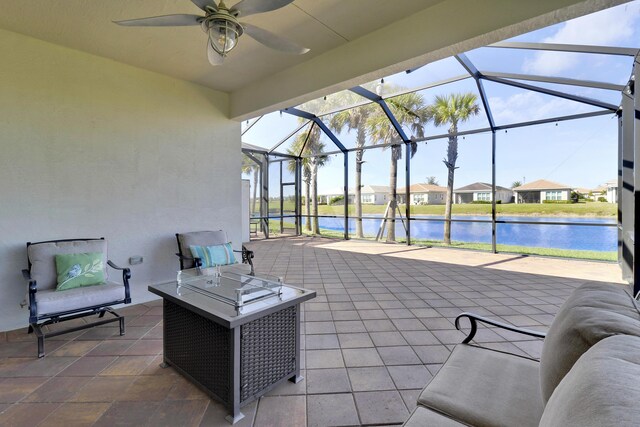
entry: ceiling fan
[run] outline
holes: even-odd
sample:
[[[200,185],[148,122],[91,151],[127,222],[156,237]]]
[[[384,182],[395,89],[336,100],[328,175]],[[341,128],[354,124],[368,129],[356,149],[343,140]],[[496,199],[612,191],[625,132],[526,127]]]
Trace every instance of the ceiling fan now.
[[[256,26],[238,21],[238,18],[279,9],[293,2],[295,0],[242,0],[230,8],[221,0],[216,5],[215,0],[190,0],[197,6],[205,12],[204,16],[185,14],[168,15],[119,21],[114,21],[117,25],[130,26],[183,26],[200,25],[204,32],[208,34],[207,53],[209,61],[212,65],[220,65],[227,55],[237,44],[239,38],[245,33],[257,41],[273,49],[292,54],[304,54],[310,50],[295,43]]]

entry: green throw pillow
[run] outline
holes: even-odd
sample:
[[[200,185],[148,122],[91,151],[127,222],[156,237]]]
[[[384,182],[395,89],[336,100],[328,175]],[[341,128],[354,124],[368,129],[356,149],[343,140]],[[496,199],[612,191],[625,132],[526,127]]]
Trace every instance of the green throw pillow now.
[[[72,289],[85,286],[91,286],[104,283],[106,279],[104,271],[103,253],[96,253],[59,254],[55,256],[57,275],[57,291]]]
[[[205,268],[212,267],[218,265],[223,265],[236,264],[236,260],[230,243],[226,243],[221,245],[207,246],[190,246],[191,253],[194,258],[200,258],[202,261],[202,267]]]

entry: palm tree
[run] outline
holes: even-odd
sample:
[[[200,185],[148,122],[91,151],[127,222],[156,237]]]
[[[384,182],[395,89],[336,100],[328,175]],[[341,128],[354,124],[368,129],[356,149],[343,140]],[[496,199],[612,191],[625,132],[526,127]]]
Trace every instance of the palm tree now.
[[[412,132],[411,138],[424,138],[424,124],[431,119],[430,110],[425,104],[422,96],[417,93],[408,93],[386,100],[395,118],[401,126],[409,126]],[[389,207],[387,219],[387,242],[395,242],[395,220],[397,205],[397,161],[402,158],[402,144],[398,143],[391,146]],[[398,133],[381,109],[370,116],[367,122],[368,131],[373,141],[385,144],[391,144],[399,138]],[[411,143],[411,157],[417,150],[417,143]]]
[[[451,210],[453,199],[454,176],[458,154],[458,124],[466,121],[480,112],[480,108],[477,102],[477,96],[472,93],[464,93],[462,94],[453,94],[442,96],[436,96],[433,104],[431,107],[435,126],[449,125],[448,133],[449,135],[448,139],[447,156],[443,161],[448,171],[447,189],[445,203],[445,213],[444,240],[445,244],[451,244]]]
[[[348,132],[356,130],[355,172],[355,193],[354,197],[356,222],[356,238],[364,238],[362,223],[361,179],[364,149],[363,148],[367,141],[367,120],[374,111],[374,104],[368,104],[339,112],[333,115],[330,121],[329,125],[335,132],[340,133],[345,126]],[[352,98],[354,100],[346,99],[342,100],[343,105],[348,104],[354,104],[357,99],[356,94],[349,92],[343,92],[342,96]]]
[[[434,176],[428,176],[426,180],[427,184],[431,185],[435,185],[438,186],[439,184],[436,177]]]
[[[259,175],[260,167],[257,163],[252,160],[245,154],[243,154],[242,165],[242,173],[248,175],[253,173],[253,197],[252,202],[251,215],[254,215],[256,211],[257,196],[258,180]]]
[[[518,187],[522,185],[521,181],[515,180],[517,181],[514,181],[511,185],[512,190],[513,188]]]

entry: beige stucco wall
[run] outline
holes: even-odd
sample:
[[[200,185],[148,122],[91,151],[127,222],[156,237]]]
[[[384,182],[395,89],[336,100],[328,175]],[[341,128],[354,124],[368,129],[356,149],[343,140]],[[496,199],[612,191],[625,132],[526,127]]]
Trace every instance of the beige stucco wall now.
[[[564,201],[569,200],[570,196],[570,190],[548,190],[544,191],[544,190],[540,192],[541,203],[544,203],[545,200],[547,200],[547,192],[551,192],[560,191],[560,200]]]
[[[228,96],[196,85],[8,32],[0,30],[0,217],[0,331],[26,325],[28,312],[17,307],[26,290],[19,271],[27,266],[25,242],[63,238],[104,236],[109,240],[109,258],[126,267],[131,255],[143,255],[144,264],[132,266],[132,296],[135,303],[154,298],[146,289],[149,284],[172,280],[178,267],[175,255],[175,232],[203,229],[226,229],[237,248],[241,238],[240,124],[227,119]]]

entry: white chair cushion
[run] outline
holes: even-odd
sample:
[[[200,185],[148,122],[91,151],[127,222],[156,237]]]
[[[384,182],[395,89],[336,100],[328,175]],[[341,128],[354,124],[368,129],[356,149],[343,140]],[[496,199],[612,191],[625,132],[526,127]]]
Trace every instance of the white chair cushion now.
[[[72,310],[99,305],[109,305],[117,301],[124,300],[125,296],[125,289],[124,285],[111,282],[99,285],[82,287],[63,291],[57,291],[54,289],[44,290],[36,292],[37,312],[38,316]]]

